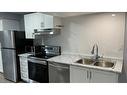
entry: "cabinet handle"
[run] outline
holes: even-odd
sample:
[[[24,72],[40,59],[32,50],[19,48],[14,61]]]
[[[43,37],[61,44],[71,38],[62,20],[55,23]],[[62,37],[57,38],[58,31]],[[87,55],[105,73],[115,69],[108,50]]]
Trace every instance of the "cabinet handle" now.
[[[89,72],[87,70],[87,80],[89,77]]]
[[[32,38],[36,37],[35,36],[33,32],[32,34]]]
[[[62,25],[55,25],[55,27],[65,27]]]
[[[90,73],[90,80],[92,76],[91,70]]]
[[[44,22],[41,22],[41,28],[45,27],[44,26]]]

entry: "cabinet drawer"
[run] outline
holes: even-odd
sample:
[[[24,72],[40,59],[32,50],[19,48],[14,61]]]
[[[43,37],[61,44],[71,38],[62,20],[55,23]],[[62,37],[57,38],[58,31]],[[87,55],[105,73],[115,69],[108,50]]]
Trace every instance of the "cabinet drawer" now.
[[[21,72],[28,72],[28,68],[26,67],[22,67],[20,68]]]
[[[22,80],[28,82],[29,82],[29,79],[27,78],[21,77]]]
[[[25,78],[28,79],[28,74],[21,72],[21,78]]]
[[[20,64],[20,68],[24,68],[28,69],[28,65],[27,64],[23,65],[25,64]]]
[[[25,60],[21,60],[20,63],[27,63],[29,61]]]
[[[23,57],[20,57],[20,62],[27,62],[27,58]]]
[[[23,66],[28,66],[27,62],[20,62],[20,66],[25,67]]]

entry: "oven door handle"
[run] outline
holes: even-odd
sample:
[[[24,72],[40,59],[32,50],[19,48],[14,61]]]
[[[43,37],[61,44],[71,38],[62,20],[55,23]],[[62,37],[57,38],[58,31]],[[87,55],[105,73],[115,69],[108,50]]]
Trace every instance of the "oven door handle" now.
[[[44,65],[47,65],[47,62],[45,61],[40,60],[36,60],[31,58],[32,59],[28,59],[28,63],[31,62],[36,64],[36,63]]]
[[[48,65],[56,68],[66,69],[69,69],[69,67],[58,66],[51,64]]]

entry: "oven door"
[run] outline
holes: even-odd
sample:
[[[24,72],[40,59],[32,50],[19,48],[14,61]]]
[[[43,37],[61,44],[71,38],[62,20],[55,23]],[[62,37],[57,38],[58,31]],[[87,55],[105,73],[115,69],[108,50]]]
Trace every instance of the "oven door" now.
[[[29,79],[30,79],[37,82],[44,83],[48,83],[49,82],[48,79],[49,81],[48,76],[48,66],[46,61],[42,61],[35,59],[30,58],[29,60],[28,58],[28,65]]]

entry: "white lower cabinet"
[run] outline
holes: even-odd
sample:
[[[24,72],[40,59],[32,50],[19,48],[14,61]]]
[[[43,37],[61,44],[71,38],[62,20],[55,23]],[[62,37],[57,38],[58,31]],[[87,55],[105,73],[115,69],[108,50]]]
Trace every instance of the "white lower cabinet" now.
[[[76,66],[70,66],[70,82],[73,83],[88,83],[89,81],[88,77],[88,73],[89,69]]]
[[[1,46],[1,42],[0,45],[0,72],[3,73],[3,66],[2,57]]]
[[[27,57],[20,56],[20,69],[21,79],[27,82],[29,82],[28,71],[28,61]]]
[[[70,82],[73,83],[117,83],[118,81],[118,73],[116,73],[105,71],[95,69],[91,69],[83,67],[75,66],[70,66]]]
[[[0,72],[3,73],[3,68],[2,57],[1,48],[0,50]]]
[[[93,83],[117,83],[118,81],[118,73],[111,72],[105,71],[100,70],[90,69],[90,82]]]

